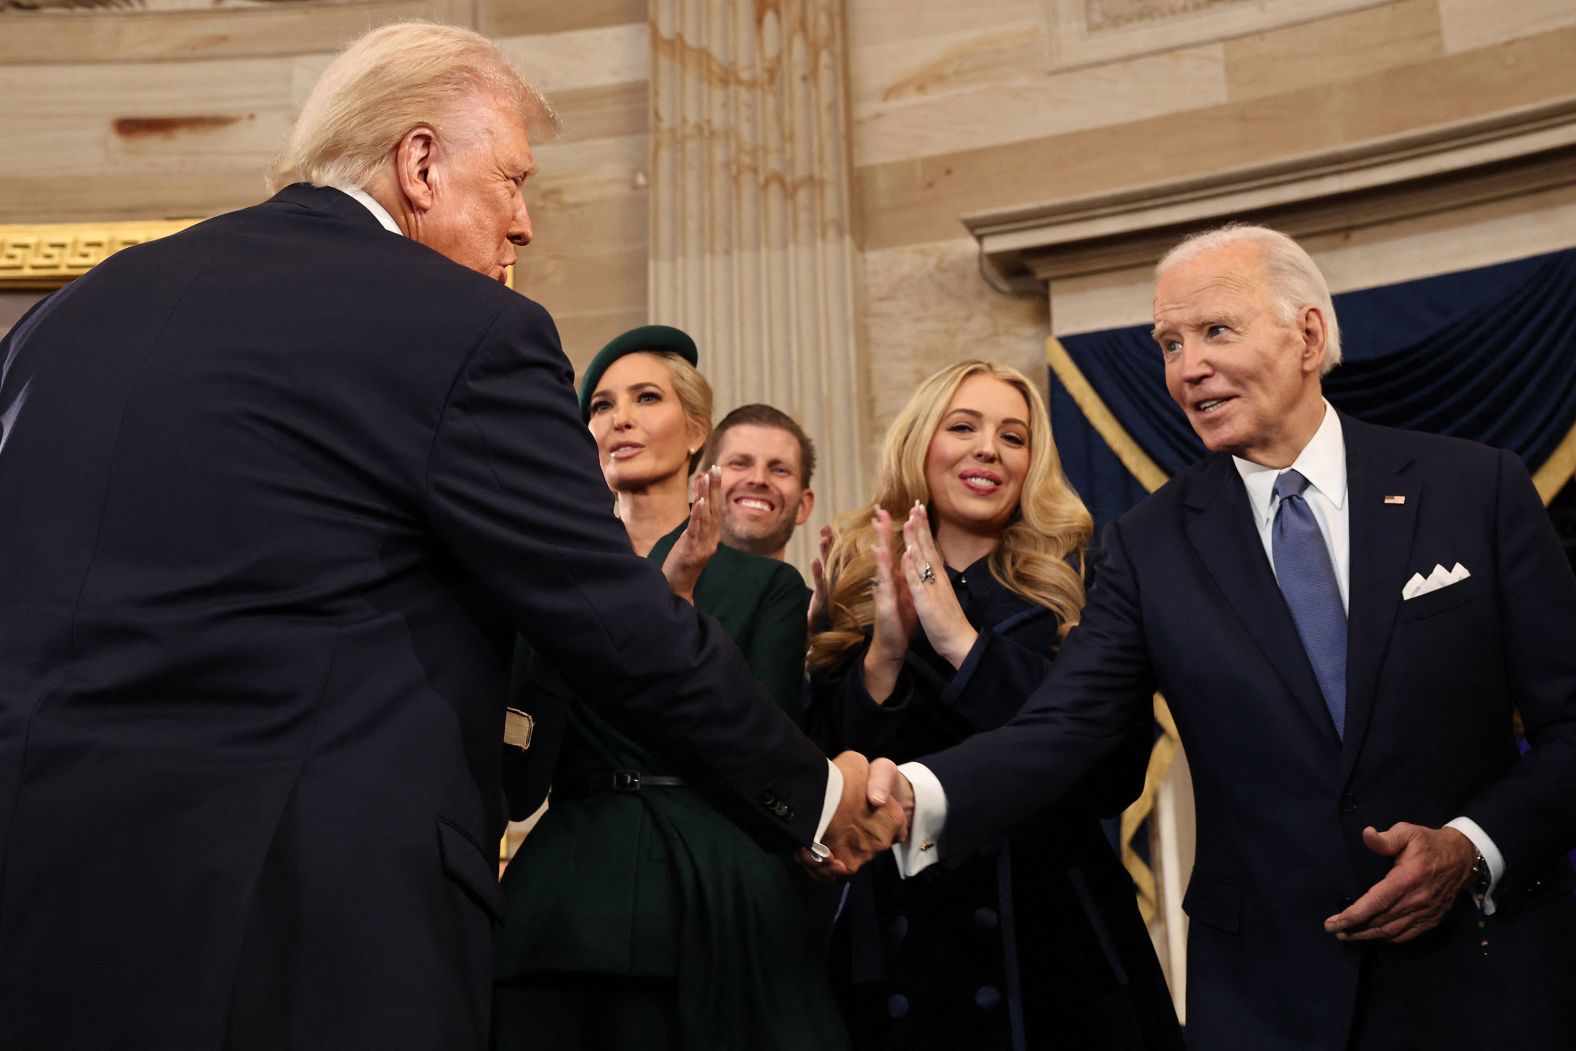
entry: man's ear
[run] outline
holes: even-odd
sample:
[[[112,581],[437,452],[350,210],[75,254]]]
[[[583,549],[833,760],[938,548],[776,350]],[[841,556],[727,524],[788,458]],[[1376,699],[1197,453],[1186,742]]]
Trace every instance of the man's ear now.
[[[814,495],[813,490],[806,488],[801,495],[798,509],[795,516],[794,523],[796,527],[805,523],[812,513],[814,504]]]
[[[1322,310],[1318,307],[1310,305],[1303,308],[1300,317],[1301,334],[1304,342],[1301,358],[1303,370],[1317,375],[1321,372],[1326,350],[1327,332]]]
[[[400,191],[405,196],[416,213],[424,213],[435,205],[435,170],[438,149],[436,133],[432,127],[422,124],[412,128],[401,137],[394,148],[394,168]]]

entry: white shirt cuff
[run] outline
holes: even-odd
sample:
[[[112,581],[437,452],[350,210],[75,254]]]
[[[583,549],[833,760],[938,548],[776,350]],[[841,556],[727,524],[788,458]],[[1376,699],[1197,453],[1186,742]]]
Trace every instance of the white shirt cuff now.
[[[1483,915],[1493,915],[1496,910],[1493,894],[1504,872],[1505,864],[1503,857],[1494,842],[1476,822],[1466,817],[1458,817],[1446,823],[1444,827],[1456,829],[1468,838],[1486,861],[1490,872],[1490,883],[1482,904]]]
[[[941,783],[927,767],[917,762],[900,764],[898,770],[910,781],[915,797],[915,806],[907,842],[893,845],[894,857],[901,877],[910,878],[940,860],[940,838],[946,820],[948,804]]]
[[[811,853],[819,860],[824,860],[831,856],[831,851],[824,844],[823,839],[841,800],[844,783],[843,776],[835,764],[828,760],[828,777],[826,787],[826,793],[820,818],[811,848]]]

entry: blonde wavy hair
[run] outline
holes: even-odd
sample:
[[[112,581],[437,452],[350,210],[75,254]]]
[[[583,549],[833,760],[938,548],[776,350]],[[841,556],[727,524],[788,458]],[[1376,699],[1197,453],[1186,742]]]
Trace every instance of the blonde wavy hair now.
[[[712,428],[713,392],[709,383],[697,367],[674,351],[648,352],[662,360],[667,369],[676,394],[688,422],[701,433],[701,445],[690,455],[689,470],[692,475],[699,467],[707,451]]]
[[[313,88],[281,151],[268,166],[266,179],[270,192],[296,182],[365,189],[402,135],[423,123],[443,134],[454,125],[480,92],[517,109],[530,133],[548,138],[559,129],[559,120],[544,96],[530,84],[495,43],[468,29],[422,22],[403,22],[383,26],[356,39],[331,62]]]
[[[1092,518],[1065,478],[1053,441],[1045,402],[1035,387],[1016,369],[996,363],[970,359],[947,367],[925,379],[886,431],[874,504],[888,511],[897,529],[916,500],[931,504],[924,468],[931,441],[961,384],[971,376],[985,374],[1007,383],[1023,396],[1029,408],[1029,465],[1017,509],[988,560],[991,573],[1001,585],[1026,600],[1054,611],[1063,634],[1078,622],[1085,597],[1081,571],[1084,548],[1093,530]],[[807,663],[812,670],[840,666],[863,641],[875,615],[871,584],[875,574],[873,508],[866,507],[842,515],[835,525],[837,537],[826,561],[829,628],[813,637]]]

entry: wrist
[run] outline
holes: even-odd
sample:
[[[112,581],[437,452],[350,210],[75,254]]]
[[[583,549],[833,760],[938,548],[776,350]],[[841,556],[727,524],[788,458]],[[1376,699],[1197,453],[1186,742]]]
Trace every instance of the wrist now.
[[[948,638],[941,646],[937,647],[937,653],[955,669],[960,668],[970,652],[978,638],[978,633],[970,628],[965,632],[956,634]]]
[[[901,664],[905,656],[905,651],[893,651],[873,639],[865,654],[864,662],[867,668]]]

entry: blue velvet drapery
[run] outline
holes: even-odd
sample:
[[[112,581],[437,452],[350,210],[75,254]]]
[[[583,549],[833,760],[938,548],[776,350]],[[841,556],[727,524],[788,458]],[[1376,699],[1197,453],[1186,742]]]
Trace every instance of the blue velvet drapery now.
[[[1325,378],[1325,393],[1333,406],[1369,422],[1468,438],[1515,451],[1535,472],[1576,426],[1576,248],[1513,262],[1334,296],[1343,336],[1344,363]],[[1127,434],[1168,477],[1204,455],[1203,447],[1165,390],[1160,354],[1144,325],[1064,337],[1060,343]],[[1146,492],[1093,427],[1053,369],[1050,379],[1053,431],[1068,474],[1101,527],[1143,498]]]

